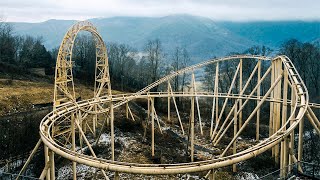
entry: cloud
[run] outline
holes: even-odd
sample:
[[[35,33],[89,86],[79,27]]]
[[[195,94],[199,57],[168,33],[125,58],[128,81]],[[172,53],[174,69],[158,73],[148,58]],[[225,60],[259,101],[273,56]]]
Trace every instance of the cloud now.
[[[260,20],[320,20],[320,15],[318,8],[320,5],[320,1],[308,0],[219,0],[161,0],[98,0],[46,0],[11,0],[0,2],[0,15],[4,16],[9,21],[14,21],[37,22],[52,19],[71,19],[82,20],[95,17],[128,16],[163,16],[171,14],[178,14],[182,13],[208,17],[217,20],[245,21]]]

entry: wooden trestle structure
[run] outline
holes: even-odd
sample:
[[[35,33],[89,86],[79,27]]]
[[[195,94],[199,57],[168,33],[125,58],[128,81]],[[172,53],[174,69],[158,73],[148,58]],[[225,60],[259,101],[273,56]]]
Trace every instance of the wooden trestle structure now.
[[[115,178],[119,179],[119,173],[130,173],[150,175],[188,173],[194,172],[207,171],[207,178],[214,178],[216,170],[221,167],[233,166],[233,171],[237,171],[236,164],[256,156],[268,150],[281,170],[280,176],[284,178],[291,169],[288,165],[302,160],[304,124],[305,118],[309,120],[318,134],[320,135],[320,123],[312,109],[320,108],[318,104],[310,103],[307,89],[299,74],[289,58],[283,55],[272,58],[262,56],[240,55],[212,59],[174,72],[164,77],[135,93],[112,95],[111,88],[106,47],[96,28],[89,22],[84,21],[77,23],[70,28],[64,37],[59,50],[56,66],[54,93],[54,110],[44,117],[40,125],[40,133],[41,137],[19,175],[23,174],[41,143],[44,143],[45,165],[40,178],[55,179],[55,154],[72,161],[73,180],[77,178],[76,173],[77,163],[88,165],[101,170],[106,179],[109,179],[105,171],[115,171]],[[114,155],[114,108],[125,108],[126,117],[135,120],[134,115],[130,108],[130,102],[139,99],[146,99],[148,110],[148,120],[151,127],[151,155],[155,156],[155,128],[162,130],[160,121],[155,104],[155,97],[167,102],[167,119],[174,118],[178,119],[181,135],[189,136],[190,163],[164,164],[146,164],[119,162]],[[79,31],[87,31],[92,34],[96,43],[96,72],[93,98],[76,102],[72,68],[72,50],[75,39]],[[194,160],[195,130],[199,129],[201,135],[205,134],[204,129],[205,124],[209,124],[209,135],[213,145],[223,147],[223,151],[220,155],[208,160],[198,161]],[[111,142],[111,159],[103,159],[96,156],[92,146],[99,143],[100,135],[106,125],[110,126]],[[250,123],[255,123],[255,142],[247,149],[238,149],[238,144],[241,140],[241,136]],[[174,92],[171,86],[171,81],[178,76],[189,76],[188,91]],[[190,102],[189,123],[183,123],[176,98],[182,98]],[[203,69],[212,66],[212,89],[205,91],[201,80]],[[260,138],[261,121],[267,122],[269,129],[269,134],[267,138]],[[201,113],[205,101],[211,110],[210,118],[204,118]],[[221,144],[221,141],[229,131],[234,133],[232,139],[226,144]],[[298,148],[296,154],[294,148],[294,138],[298,134]],[[82,147],[86,147],[91,151],[91,156],[83,154]],[[229,82],[224,81],[228,73],[233,73]],[[233,72],[226,72],[226,62],[230,66]],[[249,63],[254,67],[245,69],[244,65]],[[88,134],[94,137],[96,141],[89,141]],[[262,110],[270,112],[261,117]],[[151,92],[156,86],[159,92]],[[76,146],[76,142],[80,142],[80,150]],[[189,129],[188,135],[185,130]]]

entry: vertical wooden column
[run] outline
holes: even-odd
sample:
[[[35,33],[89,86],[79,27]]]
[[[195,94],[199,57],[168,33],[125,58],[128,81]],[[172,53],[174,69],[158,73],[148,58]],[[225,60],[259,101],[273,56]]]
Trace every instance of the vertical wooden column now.
[[[190,141],[191,145],[190,143],[191,148],[190,146],[191,151],[190,154],[191,158],[191,162],[195,161],[194,160],[194,117],[195,113],[194,111],[195,99],[195,95],[194,88],[192,88],[193,97],[192,95],[191,99],[191,103],[190,116]],[[192,74],[192,81],[194,81],[194,74]]]
[[[296,98],[295,94],[294,87],[291,87],[291,108],[290,110],[291,114],[294,113],[295,100]],[[289,145],[289,149],[293,149],[294,147],[294,137],[295,133],[294,132],[295,130],[293,129],[291,134],[290,135]],[[289,155],[289,164],[291,164],[295,161],[291,158],[293,157]],[[289,168],[289,171],[291,171],[293,167],[291,165]],[[290,121],[290,127],[293,123],[293,121]]]
[[[269,124],[269,137],[273,135],[274,127],[273,128],[274,124],[273,120],[274,112],[274,103],[272,102],[270,102],[270,107]],[[274,81],[275,77],[274,78],[275,74],[275,65],[274,61],[271,61],[271,76],[270,80],[271,84],[271,86]],[[273,99],[274,97],[274,92],[272,91],[270,95],[270,98]],[[274,157],[274,151],[275,147],[272,147],[272,157]]]
[[[298,161],[302,161],[303,145],[303,138],[304,122],[304,118],[302,118],[299,124],[299,135],[298,139],[299,137],[298,142]]]
[[[244,60],[240,59],[240,67],[239,82],[239,92],[242,92],[243,85],[242,84],[243,80],[242,76],[243,72],[243,61]],[[242,122],[242,109],[239,114],[239,128],[241,128],[243,123]],[[242,100],[240,97],[239,102],[239,107],[242,107]]]
[[[190,117],[191,115],[190,122],[191,120],[190,127],[191,125],[190,130],[190,138],[191,146],[190,144],[191,148],[190,147],[191,151],[191,162],[195,161],[194,160],[194,107],[195,99],[192,95],[191,100],[191,108]]]
[[[213,137],[213,127],[214,113],[215,115],[215,124],[217,124],[219,114],[218,116],[218,88],[219,72],[219,62],[217,62],[216,65],[215,77],[214,86],[214,96],[215,96],[213,100],[212,114],[211,125],[210,133],[210,137]],[[214,110],[215,108],[215,112]]]
[[[83,128],[83,124],[82,115],[81,111],[79,111],[77,117],[78,123],[79,121],[79,125],[82,129]],[[83,153],[82,150],[83,152],[82,146],[83,148],[83,138],[79,132],[79,141],[80,145],[81,153]]]
[[[274,120],[275,126],[274,133],[279,130],[280,126],[280,118],[281,108],[280,103],[275,103],[275,116]],[[276,67],[275,68],[275,72],[277,78],[282,72],[282,63],[281,59],[276,59],[275,62]],[[276,100],[280,100],[281,98],[281,79],[277,85],[276,84],[275,93],[275,98]],[[280,150],[279,145],[278,143],[275,147],[275,160],[276,164],[279,164],[279,158]]]
[[[113,104],[111,100],[109,107],[110,109],[109,113],[110,111],[110,124],[111,128],[110,126],[111,130],[111,160],[113,161],[115,160],[114,155],[114,113]]]
[[[282,130],[286,130],[286,129],[285,125],[287,121],[287,103],[288,85],[288,74],[287,70],[284,70],[283,75],[284,75],[283,86],[283,92],[282,115],[282,121],[281,125],[285,128]],[[282,170],[280,172],[281,177],[285,177],[286,175],[286,171],[285,167],[288,165],[287,162],[288,157],[287,148],[287,138],[286,138],[281,142],[281,146],[280,163],[281,166],[280,166]]]
[[[148,107],[147,114],[147,120],[149,123],[150,115],[150,104],[149,91],[147,94],[147,102],[148,106],[146,107]]]
[[[49,163],[50,160],[49,155],[49,148],[45,145],[44,144],[44,149],[45,161],[45,165]],[[46,173],[46,180],[50,180],[50,167],[49,167]]]
[[[168,100],[167,98],[168,104],[168,111],[167,109],[168,113],[167,111],[168,114],[167,121],[170,122],[170,108],[171,110],[170,105],[170,81],[168,80],[167,90],[168,92]]]
[[[53,151],[49,149],[49,155],[50,169],[49,168],[50,172],[50,179],[55,179],[55,166],[54,153]],[[55,134],[55,127],[53,123],[52,128],[51,136],[54,138]]]
[[[154,108],[154,99],[152,99],[151,102],[151,131],[152,145],[151,143],[152,149],[152,157],[156,156],[155,155],[155,151],[154,153],[155,149],[154,144],[155,143],[154,136],[154,122],[155,116],[154,118],[155,114],[153,106]]]
[[[92,125],[93,125],[92,129],[94,138],[96,137],[96,128],[98,116],[97,114],[94,114],[93,119]],[[94,106],[95,112],[97,112],[97,105]],[[85,122],[85,126],[86,128],[86,124]]]
[[[257,90],[257,97],[260,99],[260,90],[261,84],[260,86],[261,76],[261,60],[258,60],[258,77],[257,81],[258,81],[257,83],[259,84]],[[259,108],[257,112],[256,116],[257,114],[256,125],[256,141],[259,141],[260,125],[260,110]],[[258,105],[260,101],[259,99],[257,102],[257,103]]]
[[[120,177],[118,172],[115,172],[115,175],[114,180],[120,180]]]
[[[237,108],[238,110],[237,106],[237,102],[235,102],[234,109],[234,137],[236,137],[237,131],[237,127],[238,125],[237,120],[238,122],[237,113]],[[236,152],[237,144],[236,146],[237,140],[235,140],[233,144],[233,154],[236,154],[237,150]],[[233,164],[233,172],[236,172],[237,171],[236,164],[237,163]]]
[[[215,170],[213,168],[210,173],[209,179],[211,180],[215,180]]]
[[[75,136],[75,116],[73,112],[71,115],[71,130],[72,146],[72,151],[75,151],[76,147],[75,141],[76,143]],[[73,160],[72,164],[73,180],[76,180],[77,178],[76,166],[76,162],[74,161]]]
[[[49,155],[50,161],[50,177],[51,179],[55,179],[55,167],[54,156],[54,152],[50,150],[49,153],[50,151]]]
[[[195,97],[195,99],[197,110],[198,118],[200,129],[201,136],[202,134],[203,136],[202,123],[200,112],[200,109],[199,102],[197,94],[196,85],[194,72],[192,72],[192,83],[193,83],[192,85],[193,89],[193,93]]]
[[[126,118],[129,119],[129,106],[127,101],[126,104]]]

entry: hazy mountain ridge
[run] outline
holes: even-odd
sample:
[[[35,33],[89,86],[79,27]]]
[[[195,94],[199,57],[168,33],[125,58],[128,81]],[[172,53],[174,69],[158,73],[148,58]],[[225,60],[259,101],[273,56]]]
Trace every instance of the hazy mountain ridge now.
[[[276,21],[272,22],[268,21],[264,22],[219,22],[218,24],[223,27],[239,35],[247,38],[257,43],[264,44],[271,47],[277,47],[281,45],[285,41],[292,38],[295,38],[303,42],[310,42],[315,41],[320,38],[320,21]]]
[[[222,56],[232,52],[240,52],[249,47],[255,45],[266,45],[272,48],[276,48],[284,41],[291,38],[295,38],[301,41],[313,41],[320,38],[320,22],[303,22],[299,21],[279,22],[215,22],[209,18],[187,15],[172,15],[163,17],[123,17],[99,18],[89,19],[93,24],[97,26],[99,32],[107,43],[113,42],[124,43],[136,48],[138,51],[142,51],[147,41],[152,39],[159,38],[163,44],[163,48],[169,55],[176,46],[186,47],[195,61],[216,56]],[[39,36],[43,36],[45,46],[49,49],[59,46],[60,43],[65,33],[72,24],[76,22],[71,20],[50,20],[40,23],[12,23],[14,30],[17,34]]]

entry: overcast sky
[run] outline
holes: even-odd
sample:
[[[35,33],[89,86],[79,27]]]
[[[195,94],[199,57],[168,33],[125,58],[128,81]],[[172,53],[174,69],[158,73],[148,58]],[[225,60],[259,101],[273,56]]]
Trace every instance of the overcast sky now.
[[[207,17],[216,20],[246,21],[263,20],[320,20],[320,0],[0,0],[0,17],[10,22],[39,22],[51,19],[67,19],[82,20],[97,17],[128,16],[163,16],[173,14],[189,14]]]

